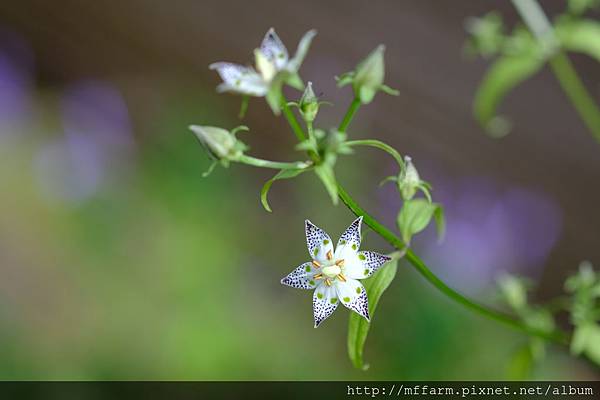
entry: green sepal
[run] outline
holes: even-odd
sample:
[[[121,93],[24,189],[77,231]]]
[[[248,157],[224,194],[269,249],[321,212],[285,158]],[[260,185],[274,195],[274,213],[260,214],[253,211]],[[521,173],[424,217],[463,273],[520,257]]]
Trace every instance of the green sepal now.
[[[442,235],[445,224],[443,217],[443,212],[440,205],[436,203],[431,203],[426,199],[419,198],[405,201],[397,217],[397,222],[402,238],[406,244],[410,243],[412,236],[424,230],[429,224],[431,219],[435,217],[438,230],[438,235]]]

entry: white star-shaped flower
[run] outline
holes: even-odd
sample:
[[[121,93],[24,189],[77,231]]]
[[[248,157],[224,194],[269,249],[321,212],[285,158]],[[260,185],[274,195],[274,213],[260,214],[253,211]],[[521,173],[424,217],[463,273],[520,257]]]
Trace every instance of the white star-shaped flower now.
[[[228,62],[215,62],[208,67],[217,71],[223,81],[216,89],[220,92],[231,92],[258,97],[265,97],[275,112],[279,113],[279,102],[281,94],[281,86],[286,83],[300,90],[305,86],[297,73],[304,59],[313,38],[316,34],[315,30],[308,31],[301,39],[294,57],[290,58],[287,49],[272,27],[266,34],[259,48],[254,51],[256,69],[250,66],[246,66]]]
[[[370,251],[360,251],[362,217],[358,217],[346,230],[340,238],[334,251],[331,239],[327,233],[313,224],[309,220],[305,220],[305,227],[308,250],[312,258],[311,262],[305,262],[280,281],[282,284],[301,289],[315,289],[313,295],[313,307],[315,328],[333,313],[340,302],[349,309],[357,313],[369,321],[368,300],[365,287],[358,281],[369,277],[383,265],[392,258]]]

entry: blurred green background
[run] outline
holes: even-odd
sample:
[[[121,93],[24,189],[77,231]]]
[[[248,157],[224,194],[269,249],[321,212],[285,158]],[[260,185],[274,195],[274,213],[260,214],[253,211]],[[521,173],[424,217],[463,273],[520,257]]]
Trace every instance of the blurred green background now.
[[[346,355],[347,309],[340,309],[318,329],[313,329],[310,293],[281,286],[278,280],[307,259],[302,223],[307,217],[336,238],[354,218],[343,206],[333,207],[321,185],[310,175],[276,183],[269,196],[275,213],[267,214],[259,204],[259,189],[272,172],[235,165],[201,178],[210,162],[187,127],[191,123],[236,127],[239,97],[215,94],[218,77],[206,66],[220,60],[246,63],[267,29],[273,25],[292,52],[303,32],[315,27],[319,32],[300,73],[335,107],[324,108],[317,121],[322,128],[336,125],[350,100],[351,89],[337,90],[333,76],[349,70],[378,43],[386,43],[387,83],[401,91],[399,98],[380,95],[358,115],[349,135],[380,138],[412,156],[448,212],[447,242],[437,245],[432,231],[417,239],[415,245],[434,270],[452,286],[487,303],[497,304],[493,279],[504,270],[529,276],[541,284],[534,298],[545,299],[560,293],[563,280],[586,258],[599,265],[600,152],[547,69],[515,91],[502,108],[513,120],[515,131],[502,141],[487,138],[471,117],[471,100],[488,63],[464,57],[464,18],[496,9],[512,24],[518,19],[509,2],[453,1],[451,7],[438,1],[323,2],[155,1],[93,2],[24,0],[0,2],[0,379],[185,379],[196,380],[265,379],[505,379],[513,356],[527,338],[472,314],[441,296],[404,262],[378,309],[366,347],[367,372],[354,371]],[[378,180],[394,172],[393,161],[369,150],[339,160],[338,178],[366,208],[391,227],[400,201],[392,188],[377,189]],[[242,136],[255,156],[288,161],[302,156],[293,150],[294,139],[282,118],[273,117],[266,103],[253,99],[244,122],[252,131]],[[548,359],[534,371],[536,379],[598,379],[598,371],[558,349],[550,348]],[[600,69],[591,59],[581,56],[572,59],[595,98],[600,99]],[[371,233],[364,247],[384,252],[392,249]],[[547,12],[561,11],[564,5],[556,1]]]

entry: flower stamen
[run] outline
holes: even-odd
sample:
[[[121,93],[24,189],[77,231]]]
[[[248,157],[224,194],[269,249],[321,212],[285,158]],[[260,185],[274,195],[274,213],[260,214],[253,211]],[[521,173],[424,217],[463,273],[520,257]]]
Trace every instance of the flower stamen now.
[[[315,275],[312,277],[316,280],[322,279],[323,275],[324,274],[320,273]]]
[[[327,259],[328,260],[332,260],[333,258],[333,254],[332,250],[329,250],[326,255]]]
[[[320,268],[321,266],[321,265],[318,261],[314,260],[313,259],[312,263],[315,268]]]
[[[331,286],[331,282],[329,278],[327,278],[325,279],[325,283],[327,286]]]
[[[338,279],[343,282],[346,282],[347,280],[344,275],[340,273],[340,274],[337,275]]]
[[[335,265],[336,265],[340,267],[342,267],[344,265],[345,261],[344,259],[339,259],[341,260],[337,260],[335,263]]]

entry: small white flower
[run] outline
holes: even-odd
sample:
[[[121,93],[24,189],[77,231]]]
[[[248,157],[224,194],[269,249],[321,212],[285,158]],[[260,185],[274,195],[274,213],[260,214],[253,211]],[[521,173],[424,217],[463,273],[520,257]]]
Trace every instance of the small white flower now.
[[[365,289],[358,279],[366,279],[392,258],[374,252],[366,251],[360,251],[362,217],[358,217],[346,230],[340,238],[334,251],[331,239],[327,233],[313,224],[309,220],[305,220],[305,227],[308,250],[312,258],[311,262],[305,262],[280,281],[282,284],[301,289],[315,289],[313,296],[313,302],[314,324],[315,328],[333,313],[340,302],[349,309],[354,311],[369,321],[368,301]]]
[[[308,31],[301,39],[294,57],[289,58],[287,49],[272,27],[266,34],[259,48],[254,51],[256,68],[227,62],[215,62],[208,67],[217,71],[223,81],[216,89],[220,92],[231,92],[258,97],[266,97],[275,112],[279,113],[279,104],[273,103],[279,99],[281,86],[286,83],[302,91],[304,86],[297,73],[307,52],[313,38],[316,34],[315,30]]]

